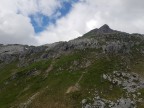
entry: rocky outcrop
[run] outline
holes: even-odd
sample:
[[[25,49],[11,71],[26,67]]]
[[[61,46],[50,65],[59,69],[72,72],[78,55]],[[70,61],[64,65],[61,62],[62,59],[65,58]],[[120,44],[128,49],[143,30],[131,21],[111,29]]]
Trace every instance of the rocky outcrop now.
[[[140,103],[144,101],[143,98],[140,97],[141,93],[140,94],[139,90],[144,88],[144,79],[140,78],[137,73],[131,73],[119,71],[115,71],[111,74],[103,74],[102,77],[104,81],[108,81],[114,86],[120,86],[124,91],[125,89],[125,91],[126,96],[125,97],[121,96],[121,98],[118,98],[118,99],[114,101],[110,100],[100,97],[98,91],[95,91],[95,97],[93,99],[93,103],[88,103],[85,98],[84,100],[83,98],[82,103],[82,108],[137,108],[137,103]]]
[[[48,47],[47,51],[51,50],[59,52],[62,51],[68,51],[78,49],[78,50],[80,49],[81,50],[89,48],[100,49],[102,49],[102,52],[105,53],[112,53],[119,54],[117,53],[124,54],[128,54],[132,52],[137,49],[135,48],[139,46],[144,46],[144,37],[142,35],[130,34],[113,30],[107,25],[104,25],[98,29],[95,29],[87,33],[83,36],[73,40],[66,42],[60,42],[49,45],[47,45]],[[138,47],[140,48],[138,52],[143,53],[143,47]]]
[[[113,84],[120,86],[129,93],[133,93],[140,89],[144,88],[144,79],[142,79],[137,75],[139,74],[133,73],[122,72],[114,71],[113,74],[108,75],[106,74],[103,75],[103,77],[104,79],[109,81]]]
[[[98,29],[97,28],[92,30],[85,34],[84,35],[84,36],[91,35],[105,34],[114,33],[120,33],[120,31],[117,31],[112,29],[106,24],[105,24]]]
[[[105,24],[97,30],[97,33],[112,33],[117,31],[111,29],[107,24]]]
[[[71,52],[74,50],[96,49],[101,53],[108,54],[114,53],[115,54],[129,54],[135,52],[140,54],[144,54],[144,47],[143,49],[144,43],[144,36],[139,34],[130,34],[114,30],[112,30],[107,24],[104,25],[98,29],[95,29],[87,33],[83,36],[73,40],[71,40],[67,42],[57,42],[52,44],[48,44],[41,46],[36,46],[16,45],[0,45],[0,61],[8,63],[14,60],[17,58],[21,61],[20,64],[21,67],[23,65],[25,60],[28,61],[36,61],[39,59],[43,59],[56,58],[63,54],[66,54],[67,52]],[[30,58],[26,58],[27,56],[31,56]]]
[[[12,55],[8,54],[0,54],[0,59],[1,63],[10,63],[16,59],[16,57]]]
[[[0,48],[0,61],[4,62],[5,63],[9,63],[17,59],[19,57],[17,56],[24,52],[28,49],[28,46],[24,45],[21,45],[15,44],[13,45],[1,45]]]
[[[15,44],[16,45],[1,45],[0,48],[0,54],[17,54],[23,52],[28,49],[28,46]]]

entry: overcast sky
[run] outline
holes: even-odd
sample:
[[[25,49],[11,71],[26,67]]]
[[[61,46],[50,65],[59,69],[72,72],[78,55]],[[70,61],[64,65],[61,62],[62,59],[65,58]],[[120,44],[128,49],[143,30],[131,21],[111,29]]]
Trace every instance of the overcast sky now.
[[[39,45],[61,41],[66,41],[78,37],[92,29],[98,28],[104,24],[108,24],[112,29],[123,31],[130,33],[140,33],[144,34],[144,0],[0,0],[0,44],[20,44]]]

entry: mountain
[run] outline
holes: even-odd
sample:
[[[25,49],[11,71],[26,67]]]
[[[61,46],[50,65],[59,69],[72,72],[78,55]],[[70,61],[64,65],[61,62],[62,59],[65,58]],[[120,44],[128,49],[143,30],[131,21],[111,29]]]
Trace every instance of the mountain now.
[[[92,30],[82,36],[70,41],[66,42],[60,42],[39,46],[17,45],[19,44],[9,45],[4,45],[0,44],[0,108],[144,108],[144,35],[140,34],[131,34],[111,29],[107,24],[97,29]]]

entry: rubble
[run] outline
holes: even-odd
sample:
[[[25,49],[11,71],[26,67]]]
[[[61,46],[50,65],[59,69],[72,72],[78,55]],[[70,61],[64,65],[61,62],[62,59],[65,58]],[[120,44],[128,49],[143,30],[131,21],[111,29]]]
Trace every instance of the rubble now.
[[[125,91],[126,95],[125,97],[121,96],[121,98],[119,98],[115,101],[110,100],[102,98],[102,96],[101,98],[96,90],[95,95],[95,97],[93,99],[93,103],[91,105],[89,104],[90,103],[85,104],[82,108],[133,108],[137,108],[137,103],[143,102],[143,98],[140,98],[141,94],[138,90],[144,88],[144,83],[143,79],[142,79],[137,75],[139,74],[133,73],[123,72],[119,71],[115,71],[111,74],[103,74],[102,76],[103,80],[108,81],[112,84],[111,85],[115,86],[119,86]],[[86,106],[89,105],[90,105],[89,107]]]

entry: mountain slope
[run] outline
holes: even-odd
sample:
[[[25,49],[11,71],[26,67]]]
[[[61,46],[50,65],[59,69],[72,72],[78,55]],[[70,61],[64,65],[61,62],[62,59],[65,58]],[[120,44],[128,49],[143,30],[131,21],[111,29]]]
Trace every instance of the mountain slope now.
[[[0,45],[0,107],[3,108],[82,108],[91,108],[95,107],[100,108],[126,108],[131,107],[144,108],[144,67],[144,36],[140,34],[130,34],[123,32],[112,30],[108,25],[104,25],[98,29],[95,29],[83,35],[83,36],[68,42],[60,42],[48,45],[39,46],[37,47],[33,46],[19,45]]]

